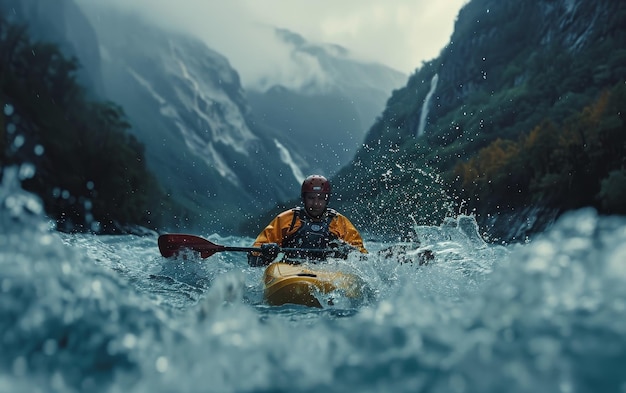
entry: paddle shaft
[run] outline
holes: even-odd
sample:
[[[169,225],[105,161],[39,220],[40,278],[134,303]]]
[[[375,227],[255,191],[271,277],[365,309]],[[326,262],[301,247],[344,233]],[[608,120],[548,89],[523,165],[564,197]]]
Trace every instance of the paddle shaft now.
[[[241,247],[227,246],[223,246],[219,251],[229,251],[236,252],[240,251],[245,252],[262,252],[262,249],[259,247]],[[331,249],[319,249],[297,248],[283,248],[279,248],[279,252],[327,252],[334,251]]]
[[[183,249],[190,249],[200,253],[201,258],[207,258],[217,252],[231,251],[232,252],[257,252],[261,253],[264,251],[259,247],[246,247],[226,246],[215,244],[208,240],[198,236],[185,234],[164,234],[159,236],[158,240],[158,244],[161,255],[167,258],[175,255]],[[292,252],[315,253],[321,253],[333,251],[332,249],[315,249],[293,248],[279,248],[279,252]]]

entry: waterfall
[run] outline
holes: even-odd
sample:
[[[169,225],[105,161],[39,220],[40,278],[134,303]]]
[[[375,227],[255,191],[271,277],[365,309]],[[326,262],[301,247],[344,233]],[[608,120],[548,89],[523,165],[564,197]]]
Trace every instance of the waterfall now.
[[[420,117],[419,126],[417,132],[416,137],[422,136],[424,132],[425,127],[431,99],[436,89],[438,81],[438,74],[435,74],[431,80],[431,84],[430,89],[425,98],[423,104]]]

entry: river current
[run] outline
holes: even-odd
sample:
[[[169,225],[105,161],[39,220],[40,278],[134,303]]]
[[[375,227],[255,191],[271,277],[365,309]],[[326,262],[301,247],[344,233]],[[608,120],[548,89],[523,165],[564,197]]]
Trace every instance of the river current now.
[[[520,392],[626,392],[626,218],[599,216],[592,210],[580,210],[563,216],[551,229],[522,245],[496,245],[485,242],[472,216],[449,217],[440,226],[416,227],[417,241],[410,243],[379,242],[366,237],[369,257],[352,256],[346,261],[329,262],[359,274],[367,284],[368,296],[358,302],[336,295],[332,306],[317,309],[294,305],[271,307],[263,303],[260,268],[249,268],[242,252],[220,252],[204,260],[192,254],[167,260],[159,255],[156,235],[99,236],[55,233],[37,198],[21,190],[12,176],[5,176],[0,192],[0,392]],[[220,245],[249,246],[253,239],[196,233]],[[435,258],[420,267],[418,254],[429,249]]]

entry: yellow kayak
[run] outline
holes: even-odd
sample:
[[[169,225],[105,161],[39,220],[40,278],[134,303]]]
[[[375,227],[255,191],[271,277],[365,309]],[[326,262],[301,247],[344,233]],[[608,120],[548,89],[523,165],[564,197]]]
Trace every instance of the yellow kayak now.
[[[357,275],[336,271],[314,270],[305,265],[294,265],[283,262],[276,262],[269,265],[264,272],[264,299],[270,305],[296,304],[321,308],[321,303],[315,295],[320,294],[326,295],[338,291],[349,298],[361,298],[363,282]]]

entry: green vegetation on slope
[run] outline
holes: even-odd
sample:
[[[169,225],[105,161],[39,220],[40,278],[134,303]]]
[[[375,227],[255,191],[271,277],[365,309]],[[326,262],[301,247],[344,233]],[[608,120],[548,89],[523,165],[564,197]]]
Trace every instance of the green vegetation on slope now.
[[[394,92],[384,112],[368,133],[363,147],[352,162],[334,180],[347,190],[343,210],[356,213],[363,225],[408,227],[413,217],[433,225],[441,224],[440,214],[445,211],[474,212],[481,224],[502,212],[523,211],[522,207],[543,206],[560,212],[586,206],[594,206],[602,213],[624,213],[624,134],[623,110],[626,106],[623,92],[626,68],[626,4],[604,1],[602,5],[581,3],[577,10],[580,26],[568,25],[569,31],[559,31],[553,15],[548,15],[544,25],[553,30],[548,40],[544,29],[527,29],[528,20],[538,21],[543,17],[536,2],[526,0],[514,3],[484,0],[469,2],[460,13],[450,45],[435,60],[425,63],[409,80],[407,86]],[[415,138],[423,103],[435,73],[440,78],[431,103],[425,135]],[[441,199],[433,204],[417,202],[411,193],[428,189],[437,190],[428,195]],[[363,203],[362,190],[372,190],[372,200]],[[601,12],[602,22],[597,21],[595,12]],[[570,37],[580,37],[574,45]],[[394,183],[389,187],[389,173]],[[389,201],[382,205],[374,200]]]
[[[621,82],[609,92],[604,93],[596,102],[569,118],[561,126],[547,120],[516,139],[497,139],[481,150],[468,161],[459,163],[455,168],[460,190],[480,211],[495,211],[500,208],[508,209],[533,204],[540,204],[566,210],[590,206],[605,214],[626,214],[626,128],[624,108],[626,108],[626,86]]]

